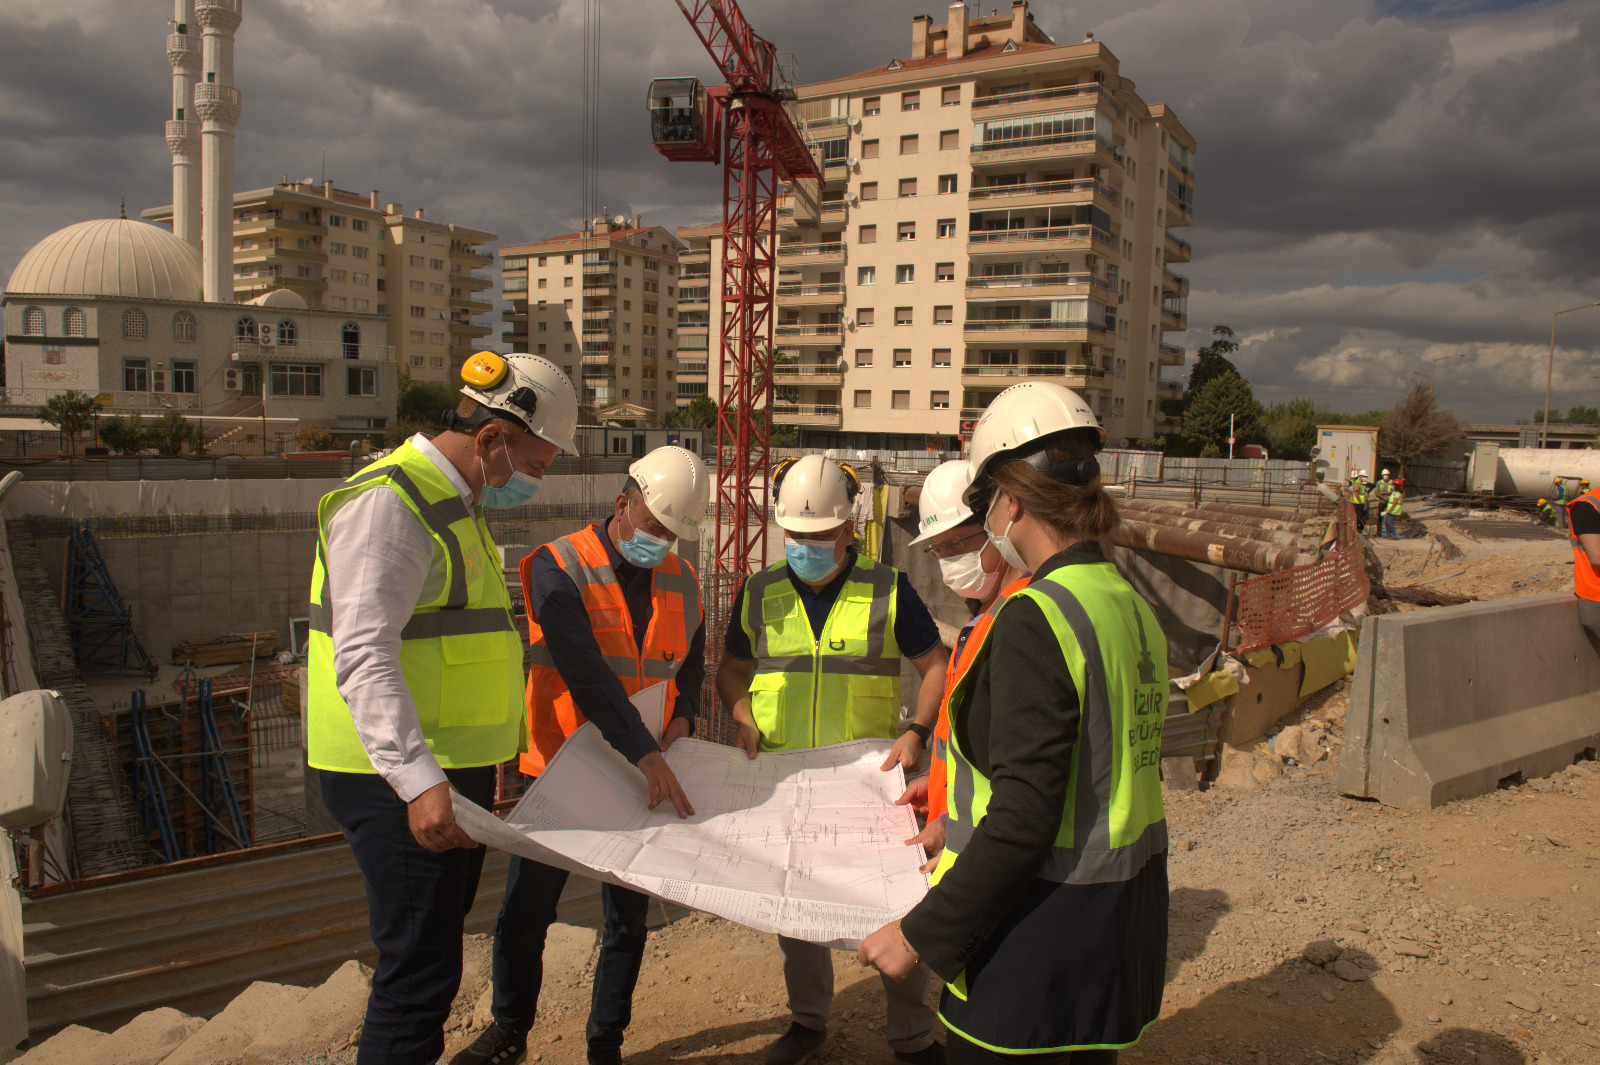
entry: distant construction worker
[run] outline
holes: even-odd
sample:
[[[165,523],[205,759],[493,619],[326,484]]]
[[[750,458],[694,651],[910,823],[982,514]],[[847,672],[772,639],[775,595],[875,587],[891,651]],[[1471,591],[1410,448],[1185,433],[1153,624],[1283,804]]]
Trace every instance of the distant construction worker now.
[[[1600,491],[1587,489],[1567,504],[1568,530],[1574,554],[1574,577],[1580,621],[1587,631],[1596,651],[1600,653]],[[1580,486],[1589,484],[1586,478]]]
[[[950,694],[972,666],[976,650],[984,644],[990,625],[1009,597],[1027,586],[1032,576],[1006,562],[984,532],[981,521],[961,499],[970,482],[970,464],[964,460],[953,460],[936,467],[925,479],[919,499],[919,534],[911,544],[928,543],[923,549],[938,560],[943,582],[951,591],[965,600],[973,615],[960,632],[948,664],[934,737],[934,747],[928,774],[913,781],[899,801],[925,811],[926,827],[908,843],[921,843],[930,859],[926,871],[931,872],[945,843],[947,826],[946,756],[950,739],[948,704]]]
[[[1398,486],[1392,486],[1383,504],[1383,532],[1379,535],[1383,538],[1400,538],[1396,530],[1396,519],[1403,514],[1403,496],[1401,490]]]
[[[515,507],[533,499],[545,469],[560,449],[573,452],[578,400],[567,377],[550,361],[534,355],[479,352],[463,364],[462,402],[445,417],[445,431],[431,440],[420,433],[322,498],[311,594],[308,663],[307,763],[319,771],[322,806],[341,827],[363,875],[377,960],[356,1058],[361,1065],[423,1065],[437,1061],[444,1048],[443,1026],[461,980],[463,922],[476,893],[485,852],[454,821],[452,789],[485,808],[493,802],[496,766],[521,749],[522,643],[509,612],[510,600],[484,509]]]
[[[1368,504],[1368,491],[1365,479],[1366,475],[1365,471],[1358,470],[1353,472],[1350,479],[1349,490],[1350,502],[1354,509],[1357,533],[1362,532],[1367,518]]]
[[[651,807],[668,800],[681,818],[694,812],[661,752],[677,739],[692,734],[704,676],[703,609],[695,566],[672,552],[674,542],[695,541],[710,498],[710,478],[700,458],[682,447],[660,447],[632,464],[611,518],[560,538],[525,557],[520,570],[528,612],[532,660],[526,685],[530,745],[520,764],[530,784],[578,726],[592,720],[609,744],[644,773]],[[569,872],[513,855],[493,949],[492,1024],[451,1065],[500,1065],[520,1059],[536,1017],[543,976],[542,953]],[[605,926],[593,984],[586,1036],[589,1065],[618,1063],[647,939],[648,895],[605,883],[601,889]],[[662,718],[648,727],[629,697],[656,685],[665,685]]]
[[[1550,502],[1555,510],[1555,519],[1553,523],[1558,529],[1566,529],[1566,517],[1565,506],[1570,498],[1564,478],[1556,477],[1553,481],[1554,492],[1550,498]]]
[[[1557,520],[1557,509],[1548,499],[1540,498],[1536,502],[1535,520],[1537,524],[1549,525],[1554,526]]]
[[[893,568],[858,556],[853,540],[852,505],[861,485],[853,470],[818,454],[781,463],[773,474],[776,521],[785,532],[785,560],[749,577],[734,602],[717,677],[718,695],[738,727],[737,743],[754,759],[759,752],[803,749],[866,738],[894,739],[899,732],[902,656],[910,660],[921,676],[914,723],[896,741],[882,768],[917,766],[935,724],[948,655],[928,610],[904,576]],[[834,990],[832,951],[824,945],[779,936],[792,1021],[786,1034],[767,1048],[766,1065],[796,1065],[823,1044]],[[934,1011],[925,1004],[928,971],[918,967],[905,980],[883,980],[888,996],[886,1035],[897,1062],[943,1065],[945,1048],[934,1039]]]

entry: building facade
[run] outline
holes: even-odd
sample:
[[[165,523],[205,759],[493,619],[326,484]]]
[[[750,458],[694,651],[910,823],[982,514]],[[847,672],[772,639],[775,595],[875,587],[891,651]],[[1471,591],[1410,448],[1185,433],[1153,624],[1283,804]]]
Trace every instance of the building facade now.
[[[494,311],[486,291],[494,285],[489,270],[495,256],[480,246],[498,238],[490,231],[429,219],[420,207],[407,216],[399,203],[380,204],[378,191],[360,195],[309,179],[235,194],[232,241],[233,298],[242,302],[279,288],[298,294],[311,310],[376,316],[389,322],[387,334],[400,364],[417,380],[456,381],[459,367],[493,329],[484,317]],[[171,205],[145,210],[142,217],[159,224],[174,221]]]
[[[501,247],[504,298],[512,305],[501,314],[508,326],[500,338],[514,350],[547,356],[581,389],[580,412],[585,422],[628,421],[644,426],[655,425],[661,412],[677,405],[680,242],[666,229],[619,216],[595,220],[578,232]]]
[[[1034,22],[1025,0],[1014,0],[1009,10],[975,18],[963,2],[951,5],[946,24],[913,18],[911,56],[860,74],[800,87],[798,109],[807,137],[819,146],[824,172],[818,187],[790,188],[779,210],[774,422],[797,425],[807,446],[952,448],[1001,389],[1025,380],[1049,380],[1078,390],[1098,413],[1114,444],[1153,435],[1164,427],[1159,400],[1181,394],[1181,386],[1161,380],[1161,368],[1182,366],[1185,352],[1163,336],[1187,330],[1188,279],[1172,268],[1191,257],[1177,230],[1192,224],[1194,140],[1165,105],[1144,103],[1110,51],[1093,41],[1057,46]]]

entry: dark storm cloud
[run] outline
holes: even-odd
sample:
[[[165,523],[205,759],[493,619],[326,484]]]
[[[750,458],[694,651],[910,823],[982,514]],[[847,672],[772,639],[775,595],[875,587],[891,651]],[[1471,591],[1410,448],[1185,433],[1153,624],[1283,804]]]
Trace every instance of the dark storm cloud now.
[[[1469,352],[1452,367],[1452,400],[1466,413],[1486,413],[1526,389],[1524,368],[1548,334],[1550,310],[1600,298],[1600,196],[1600,0],[1529,4],[1504,0],[1035,0],[1036,23],[1065,44],[1093,29],[1148,101],[1168,103],[1201,143],[1194,247],[1191,348],[1213,322],[1228,321],[1248,340],[1239,360],[1268,399],[1308,393],[1335,409],[1376,406],[1445,348]],[[572,228],[582,212],[583,8],[581,0],[249,0],[238,39],[236,80],[245,95],[235,163],[239,189],[323,173],[346,187],[525,240]],[[0,74],[0,277],[41,236],[72,221],[109,215],[124,192],[131,211],[167,202],[171,179],[161,133],[171,78],[162,47],[170,5],[159,0],[0,0],[0,36],[10,47]],[[712,75],[711,63],[672,2],[606,0],[600,80],[600,204],[671,227],[718,217],[721,181],[714,167],[666,163],[650,148],[642,103],[651,75]],[[798,58],[802,81],[827,80],[909,56],[911,15],[943,16],[944,2],[742,0],[752,24]],[[1563,317],[1557,383],[1567,404],[1593,398],[1599,311]]]

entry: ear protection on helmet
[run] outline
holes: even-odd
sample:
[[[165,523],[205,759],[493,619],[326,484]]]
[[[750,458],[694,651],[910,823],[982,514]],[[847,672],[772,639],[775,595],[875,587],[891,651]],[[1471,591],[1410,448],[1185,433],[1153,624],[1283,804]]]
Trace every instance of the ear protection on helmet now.
[[[799,461],[799,457],[787,457],[779,461],[770,471],[771,491],[774,498],[781,489],[782,482],[790,469]],[[840,462],[834,462],[845,475],[847,500],[853,503],[861,489],[861,482],[858,474],[850,465]]]

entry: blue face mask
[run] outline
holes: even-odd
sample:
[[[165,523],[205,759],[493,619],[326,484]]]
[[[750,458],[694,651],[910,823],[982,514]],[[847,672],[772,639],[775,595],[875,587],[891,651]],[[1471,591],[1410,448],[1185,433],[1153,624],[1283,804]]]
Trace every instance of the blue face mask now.
[[[635,527],[633,535],[629,538],[618,542],[617,547],[622,556],[632,565],[642,568],[654,568],[660,565],[670,552],[671,546],[670,542]]]
[[[802,581],[814,584],[820,583],[839,567],[835,559],[835,543],[803,541],[785,537],[785,556],[788,567]]]
[[[480,502],[484,507],[494,509],[510,509],[527,503],[533,499],[542,484],[541,480],[522,473],[513,467],[511,475],[504,484],[497,486],[488,483],[488,475],[480,457],[480,469],[484,478],[484,483],[480,496]],[[503,445],[508,463],[512,461],[503,438]]]

